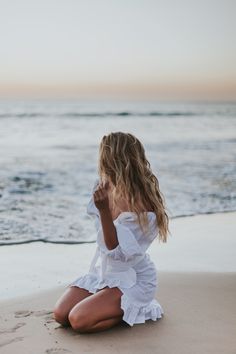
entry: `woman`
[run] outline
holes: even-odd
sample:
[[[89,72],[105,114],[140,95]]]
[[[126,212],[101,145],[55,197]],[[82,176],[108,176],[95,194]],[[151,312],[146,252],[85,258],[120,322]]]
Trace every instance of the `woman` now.
[[[158,180],[151,170],[150,164],[146,158],[144,148],[140,141],[131,133],[115,132],[103,137],[99,147],[99,162],[98,171],[100,179],[94,183],[93,194],[87,207],[87,212],[95,218],[95,224],[97,231],[97,248],[88,273],[78,278],[68,285],[68,289],[57,302],[54,309],[54,319],[64,326],[71,326],[75,330],[82,333],[102,331],[124,321],[131,326],[135,324],[142,323],[149,319],[156,320],[162,317],[163,309],[155,298],[157,287],[157,272],[154,264],[146,251],[154,239],[158,237],[160,241],[166,242],[168,231],[168,216],[165,210],[164,199],[160,191]],[[101,259],[101,265],[96,265],[97,259]]]

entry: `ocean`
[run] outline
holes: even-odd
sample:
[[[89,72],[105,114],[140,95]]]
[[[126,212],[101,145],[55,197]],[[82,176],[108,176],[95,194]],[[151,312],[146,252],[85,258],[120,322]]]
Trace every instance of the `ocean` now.
[[[9,101],[0,101],[0,245],[39,241],[61,243],[72,243],[95,242],[96,236],[93,221],[86,213],[86,207],[91,195],[92,186],[97,175],[98,149],[99,143],[103,135],[117,131],[129,132],[137,136],[143,144],[154,174],[158,177],[161,190],[165,197],[169,218],[201,214],[232,211],[236,209],[236,103],[184,102],[132,102],[59,101]]]

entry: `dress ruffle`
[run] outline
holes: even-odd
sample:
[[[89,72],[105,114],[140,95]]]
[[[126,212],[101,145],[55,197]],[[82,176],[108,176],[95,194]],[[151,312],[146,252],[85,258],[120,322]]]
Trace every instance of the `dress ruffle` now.
[[[88,273],[78,278],[74,281],[68,285],[68,287],[75,286],[77,286],[85,289],[92,293],[94,293],[97,291],[98,287],[98,283],[97,278],[94,274],[94,277],[92,274]]]
[[[128,288],[135,284],[136,282],[136,275],[134,272],[135,278],[131,281],[130,277],[124,278],[120,277],[114,278],[107,276],[105,280],[101,280],[96,273],[88,273],[78,278],[67,286],[78,286],[84,288],[90,292],[94,293],[98,290],[96,289],[101,289],[107,286],[111,288],[116,287],[125,288],[123,289]],[[126,276],[125,272],[123,272],[123,275]]]
[[[143,306],[136,303],[125,294],[122,289],[119,279],[108,279],[99,281],[96,275],[91,273],[88,273],[78,278],[67,286],[77,286],[85,289],[92,293],[96,293],[98,289],[101,289],[107,286],[110,288],[116,287],[120,288],[123,293],[121,297],[121,309],[124,311],[123,320],[124,321],[131,326],[135,324],[145,323],[145,321],[150,319],[154,321],[161,318],[164,313],[162,308],[155,298],[148,304]]]
[[[154,321],[161,318],[164,313],[164,312],[161,306],[157,301],[156,299],[153,299],[148,305],[142,306],[135,304],[133,300],[129,299],[125,293],[121,297],[121,307],[124,312],[123,319],[123,320],[131,326],[135,324],[145,323],[145,321],[150,319]]]

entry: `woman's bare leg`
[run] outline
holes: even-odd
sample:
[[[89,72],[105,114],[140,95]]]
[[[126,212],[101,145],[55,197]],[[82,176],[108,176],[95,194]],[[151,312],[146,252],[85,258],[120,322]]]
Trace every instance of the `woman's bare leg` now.
[[[91,333],[103,331],[109,329],[114,326],[121,322],[122,320],[123,315],[120,316],[104,320],[102,320],[98,322],[94,325],[90,327],[85,330],[85,333]],[[82,330],[81,332],[83,332]]]
[[[68,317],[69,320],[73,329],[78,331],[82,333],[86,333],[99,331],[107,329],[115,325],[121,321],[123,316],[123,311],[120,306],[122,293],[119,288],[115,287],[113,288],[105,287],[98,292],[86,298],[74,306],[71,310]]]
[[[53,314],[54,319],[59,323],[64,326],[70,326],[70,323],[68,319],[68,316],[72,308],[81,301],[88,297],[92,295],[92,293],[91,293],[85,289],[78,287],[73,286],[68,288],[67,288],[63,295],[59,298],[54,307]]]

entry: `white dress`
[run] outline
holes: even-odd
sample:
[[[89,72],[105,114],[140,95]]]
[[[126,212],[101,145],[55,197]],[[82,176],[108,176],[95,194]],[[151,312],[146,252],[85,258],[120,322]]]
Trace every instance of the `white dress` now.
[[[92,194],[87,207],[87,213],[95,218],[95,225],[97,232],[97,248],[89,269],[88,273],[78,278],[66,287],[76,286],[83,288],[92,293],[96,293],[100,289],[107,287],[117,287],[122,291],[121,302],[121,308],[124,312],[123,316],[123,320],[131,326],[135,324],[143,323],[150,319],[154,321],[162,317],[163,311],[161,306],[155,298],[158,283],[157,280],[157,271],[155,265],[146,251],[157,235],[156,216],[154,212],[148,212],[149,226],[149,232],[144,235],[136,219],[136,214],[132,212],[123,212],[113,221],[116,228],[117,236],[119,243],[114,249],[110,250],[105,245],[99,212],[94,203]],[[97,178],[92,191],[94,192],[99,181]],[[98,260],[100,260],[100,264],[96,265]]]

